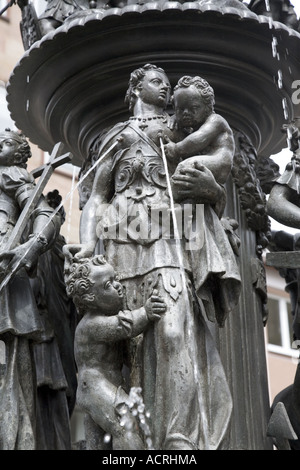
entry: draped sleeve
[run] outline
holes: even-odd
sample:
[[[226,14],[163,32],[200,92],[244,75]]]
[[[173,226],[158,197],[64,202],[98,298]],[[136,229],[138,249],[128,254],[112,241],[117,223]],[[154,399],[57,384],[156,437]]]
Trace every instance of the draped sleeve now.
[[[29,194],[35,186],[35,181],[33,177],[29,174],[27,170],[17,166],[12,166],[5,169],[2,173],[0,181],[0,188],[9,196],[15,199],[21,207],[23,201],[27,200]]]

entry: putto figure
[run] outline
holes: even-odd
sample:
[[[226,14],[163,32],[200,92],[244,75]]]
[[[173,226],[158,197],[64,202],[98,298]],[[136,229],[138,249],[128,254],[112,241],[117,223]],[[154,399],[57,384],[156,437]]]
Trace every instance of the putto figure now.
[[[62,25],[66,19],[70,18],[74,13],[85,11],[91,8],[96,8],[105,7],[106,3],[102,0],[93,1],[89,0],[47,0],[48,4],[44,12],[39,17],[39,25],[42,35],[44,35]]]
[[[182,181],[181,169],[192,172],[194,168],[201,170],[210,169],[217,183],[221,185],[225,183],[231,171],[235,146],[232,130],[225,119],[214,111],[215,98],[214,91],[207,81],[200,77],[185,76],[181,78],[175,87],[172,99],[175,111],[174,132],[173,136],[174,142],[170,141],[164,146],[166,155],[170,162],[178,162],[177,167],[172,179],[174,196],[176,200],[182,200],[185,196],[184,191],[178,194],[176,188],[178,181]],[[179,163],[184,160],[184,164]]]
[[[66,263],[65,276],[68,294],[72,297],[79,313],[82,317],[76,329],[75,338],[75,357],[78,369],[77,405],[87,413],[86,420],[86,442],[87,450],[92,450],[96,442],[104,443],[104,432],[112,437],[112,450],[142,450],[146,448],[137,425],[129,430],[121,424],[121,419],[128,408],[128,391],[122,372],[124,361],[125,341],[142,333],[152,322],[160,320],[160,316],[165,312],[166,307],[162,299],[153,293],[144,306],[133,311],[123,310],[123,287],[116,279],[114,270],[105,260],[102,255],[96,256],[91,259],[84,259],[70,264],[69,252],[66,251]],[[90,431],[94,426],[94,432]]]

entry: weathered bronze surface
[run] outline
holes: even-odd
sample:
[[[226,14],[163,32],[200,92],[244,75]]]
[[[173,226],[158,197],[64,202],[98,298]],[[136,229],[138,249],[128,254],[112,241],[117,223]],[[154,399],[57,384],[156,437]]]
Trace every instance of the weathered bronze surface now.
[[[273,448],[267,430],[270,414],[265,356],[264,327],[268,319],[266,281],[262,254],[271,237],[265,192],[271,191],[276,170],[268,157],[286,147],[286,136],[282,131],[300,112],[299,104],[293,101],[294,81],[300,70],[300,35],[296,30],[267,16],[257,14],[238,0],[202,0],[198,2],[165,2],[101,5],[90,2],[73,12],[73,2],[67,2],[73,13],[52,25],[50,30],[33,30],[23,56],[12,72],[7,89],[8,106],[16,125],[43,150],[51,152],[57,142],[74,155],[73,163],[81,168],[80,177],[88,176],[79,187],[82,213],[80,246],[65,246],[67,283],[70,272],[100,251],[119,276],[124,292],[124,305],[109,316],[101,303],[91,324],[119,318],[131,348],[126,358],[116,357],[115,376],[104,383],[113,389],[101,403],[93,373],[102,379],[100,365],[93,361],[94,351],[114,350],[114,334],[110,336],[112,343],[103,345],[106,327],[99,336],[87,325],[94,299],[88,295],[81,298],[84,312],[78,331],[79,403],[86,413],[86,448],[140,447],[139,435],[128,444],[127,436],[119,430],[118,405],[126,402],[134,386],[141,390],[146,408],[150,413],[150,427],[154,448],[166,450],[225,449],[264,450]],[[195,248],[185,245],[187,233],[176,243],[176,218],[172,219],[172,237],[164,237],[166,228],[161,217],[151,220],[151,209],[165,214],[184,213],[185,201],[193,208],[188,218]],[[155,320],[147,323],[144,309],[155,288],[166,307]],[[196,85],[201,81],[209,84],[205,91],[216,99],[209,115],[202,116],[203,97],[197,101]],[[123,311],[139,312],[132,320],[130,333],[125,327]],[[100,411],[114,414],[111,429]],[[123,363],[124,384],[121,394],[115,392],[121,385],[120,368]],[[93,337],[93,346],[85,344],[83,330]],[[158,238],[151,238],[148,228],[157,228]],[[102,440],[107,432],[112,436],[109,445]],[[151,63],[142,79],[138,72]],[[135,321],[143,323],[141,330],[135,330]],[[85,377],[94,390],[85,388]],[[103,288],[100,274],[95,283]],[[118,343],[117,352],[127,349]],[[173,104],[167,100],[174,91]],[[71,298],[77,293],[69,289]]]
[[[277,22],[271,30],[268,17],[258,16],[249,10],[223,6],[218,3],[202,6],[198,3],[156,2],[102,10],[91,10],[72,20],[72,16],[60,27],[46,35],[26,52],[13,71],[8,88],[8,104],[13,118],[21,129],[44,150],[50,151],[58,140],[64,142],[73,155],[75,164],[81,166],[94,140],[105,128],[125,119],[127,114],[124,98],[129,75],[134,68],[148,62],[161,66],[166,70],[173,86],[183,74],[204,76],[214,89],[217,97],[217,111],[228,121],[232,128],[242,131],[247,135],[260,153],[268,156],[281,150],[286,144],[280,129],[285,122],[282,109],[282,99],[286,99],[290,119],[294,113],[291,101],[292,83],[299,66],[299,33]],[[278,60],[272,56],[272,34],[280,37],[278,51],[282,57],[280,67],[285,78],[284,88],[279,90],[273,78],[277,76],[279,65]]]

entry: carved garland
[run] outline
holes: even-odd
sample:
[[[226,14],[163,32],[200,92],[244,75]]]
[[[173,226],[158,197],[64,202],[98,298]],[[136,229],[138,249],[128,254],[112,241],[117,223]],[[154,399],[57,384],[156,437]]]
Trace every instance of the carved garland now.
[[[266,279],[264,265],[262,258],[262,250],[267,247],[271,238],[271,226],[266,207],[266,195],[279,175],[279,168],[272,159],[263,157],[257,158],[257,152],[247,136],[239,131],[234,132],[236,148],[232,171],[233,180],[238,189],[242,209],[245,211],[249,228],[256,232],[256,250],[257,258],[252,258],[251,263],[252,283],[256,290],[262,301],[262,318],[265,326],[268,316]]]
[[[233,164],[232,173],[233,179],[238,189],[242,209],[245,211],[249,228],[257,233],[257,248],[259,252],[266,247],[271,236],[270,225],[270,221],[266,209],[266,195],[262,189],[260,181],[257,174],[258,163],[257,162],[257,152],[248,138],[244,133],[238,131],[234,133],[235,139],[236,149]]]

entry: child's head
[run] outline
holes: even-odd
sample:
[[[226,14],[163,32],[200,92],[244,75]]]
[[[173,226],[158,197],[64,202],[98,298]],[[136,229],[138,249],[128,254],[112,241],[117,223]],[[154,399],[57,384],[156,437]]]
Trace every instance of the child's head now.
[[[107,263],[105,259],[101,254],[90,259],[88,258],[80,259],[72,264],[65,277],[66,281],[66,288],[68,296],[72,297],[75,305],[81,315],[89,311],[96,311],[101,314],[108,315],[108,316],[117,314],[123,308],[123,290],[121,285],[116,279],[115,272],[111,265]]]
[[[215,104],[214,91],[207,81],[200,77],[196,76],[197,77],[183,76],[178,82],[174,89],[172,100],[174,106],[177,125],[180,129],[187,128],[192,128],[195,132],[204,123],[208,116],[214,112],[214,102]]]
[[[5,131],[0,132],[0,166],[12,166],[14,165],[26,168],[27,161],[31,156],[31,152],[30,147],[24,135],[20,133],[13,131],[9,129],[5,129]]]

